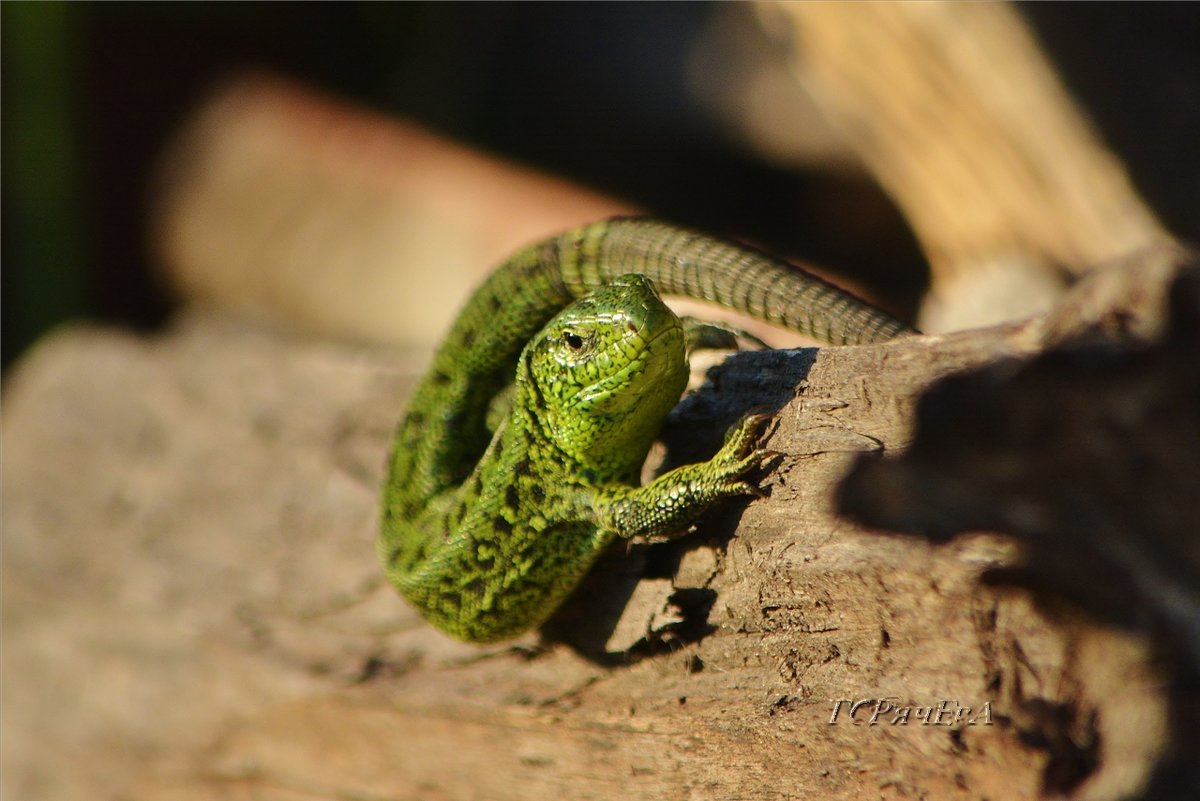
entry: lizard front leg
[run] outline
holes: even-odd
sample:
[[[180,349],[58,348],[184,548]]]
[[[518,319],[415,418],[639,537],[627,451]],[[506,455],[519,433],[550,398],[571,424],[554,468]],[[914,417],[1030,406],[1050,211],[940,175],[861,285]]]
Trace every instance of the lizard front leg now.
[[[753,448],[753,441],[767,415],[748,415],[730,430],[720,451],[710,461],[681,466],[640,487],[617,486],[607,487],[598,493],[593,506],[599,525],[623,538],[643,537],[660,539],[679,534],[692,522],[720,500],[743,495],[763,495],[759,490],[744,480],[744,475],[771,453],[767,450]]]
[[[701,350],[742,350],[739,340],[747,342],[756,349],[763,350],[771,349],[769,345],[757,336],[739,327],[722,322],[700,320],[694,317],[684,316],[679,319],[685,331],[686,350],[689,355]]]

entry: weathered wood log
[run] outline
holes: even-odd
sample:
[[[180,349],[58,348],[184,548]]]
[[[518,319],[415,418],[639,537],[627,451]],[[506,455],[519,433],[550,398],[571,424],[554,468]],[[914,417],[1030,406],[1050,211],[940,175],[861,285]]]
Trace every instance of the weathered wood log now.
[[[1054,774],[1053,788],[1078,787],[1086,798],[1116,798],[1145,779],[1166,731],[1164,699],[1143,642],[1077,618],[1046,618],[1025,595],[979,585],[978,575],[1013,560],[1013,548],[985,534],[944,547],[871,535],[831,514],[832,487],[857,453],[900,450],[909,442],[912,404],[921,388],[948,372],[1038,350],[1044,330],[1036,323],[866,347],[739,354],[709,376],[708,386],[683,407],[667,439],[676,458],[745,405],[781,404],[768,446],[783,454],[762,479],[771,497],[715,515],[687,540],[615,553],[547,631],[547,643],[483,649],[453,643],[425,626],[380,579],[373,551],[380,466],[414,365],[410,357],[276,335],[198,313],[157,339],[93,330],[65,330],[34,352],[7,384],[4,425],[6,724],[18,738],[5,784],[24,798],[292,798],[806,797],[855,798],[874,793],[924,793],[945,798],[1029,798]],[[1052,723],[1035,728],[1017,710],[1052,710]]]
[[[1200,495],[1200,371],[1195,358],[1200,350],[1200,263],[1193,262],[1172,284],[1168,328],[1151,344],[1096,337],[1078,338],[1029,359],[1001,361],[938,381],[922,397],[912,444],[900,458],[859,461],[838,490],[838,509],[867,524],[943,542],[967,531],[1003,532],[1023,546],[1013,563],[988,569],[981,578],[991,585],[1027,587],[1046,605],[1068,604],[1098,621],[1140,633],[1148,642],[1166,688],[1170,732],[1142,799],[1191,799],[1200,791]],[[1047,773],[1048,790],[1071,790],[1075,781],[1060,768]],[[1024,707],[1021,714],[1056,726],[1041,707]]]

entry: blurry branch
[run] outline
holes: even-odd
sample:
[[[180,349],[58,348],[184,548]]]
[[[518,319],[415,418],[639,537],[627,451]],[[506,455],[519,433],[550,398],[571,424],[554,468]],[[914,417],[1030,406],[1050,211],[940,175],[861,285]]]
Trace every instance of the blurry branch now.
[[[152,242],[172,284],[187,298],[247,311],[293,328],[372,342],[434,344],[466,293],[486,270],[519,247],[571,226],[628,211],[630,207],[547,176],[470,151],[396,119],[375,114],[276,78],[250,75],[220,87],[178,135],[166,154],[159,182]]]
[[[757,67],[734,75],[735,88],[725,91],[728,112],[740,116],[743,128],[763,152],[797,158],[833,152],[821,132],[831,128],[902,209],[930,261],[934,280],[923,313],[923,330],[951,330],[1022,317],[1047,309],[1071,276],[1172,239],[1136,194],[1119,160],[1104,147],[1064,89],[1014,7],[1008,4],[904,3],[764,3],[757,6],[760,21],[782,51],[774,61],[756,56]],[[790,85],[779,64],[790,67]]]

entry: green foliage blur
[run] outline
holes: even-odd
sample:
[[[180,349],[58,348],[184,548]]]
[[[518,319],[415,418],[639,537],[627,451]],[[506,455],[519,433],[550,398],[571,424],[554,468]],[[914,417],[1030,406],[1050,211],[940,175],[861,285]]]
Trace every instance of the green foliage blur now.
[[[3,111],[0,175],[2,183],[2,220],[3,336],[0,340],[5,364],[47,327],[86,311],[83,295],[82,211],[78,203],[79,153],[73,118],[72,54],[74,13],[67,3],[6,3],[0,6],[0,47]]]
[[[223,76],[247,69],[264,68],[295,77],[357,100],[385,105],[388,73],[379,59],[389,46],[384,30],[413,30],[421,5],[360,3],[179,3],[5,2],[0,3],[0,195],[2,199],[0,352],[5,368],[47,330],[67,321],[85,319],[146,329],[164,321],[172,302],[158,283],[147,249],[148,206],[155,159],[172,131]]]

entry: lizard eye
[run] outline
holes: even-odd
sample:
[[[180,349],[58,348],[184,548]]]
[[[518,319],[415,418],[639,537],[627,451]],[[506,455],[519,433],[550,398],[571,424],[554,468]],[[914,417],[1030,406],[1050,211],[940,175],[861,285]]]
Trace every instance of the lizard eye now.
[[[563,332],[563,340],[567,347],[573,351],[578,351],[582,349],[584,342],[583,338],[569,330]]]

